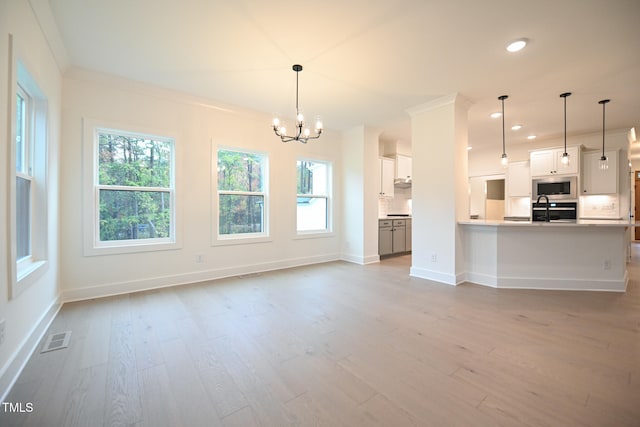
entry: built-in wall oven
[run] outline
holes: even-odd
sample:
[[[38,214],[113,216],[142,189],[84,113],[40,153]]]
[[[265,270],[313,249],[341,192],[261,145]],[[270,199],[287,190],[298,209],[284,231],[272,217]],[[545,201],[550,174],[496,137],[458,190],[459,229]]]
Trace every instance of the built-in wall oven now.
[[[532,221],[568,222],[576,222],[577,216],[577,202],[565,202],[550,200],[548,205],[543,197],[539,203],[532,203]]]
[[[577,200],[577,176],[556,176],[552,177],[538,178],[532,180],[532,198],[535,202],[539,196],[545,195],[551,200],[555,200],[572,199]]]

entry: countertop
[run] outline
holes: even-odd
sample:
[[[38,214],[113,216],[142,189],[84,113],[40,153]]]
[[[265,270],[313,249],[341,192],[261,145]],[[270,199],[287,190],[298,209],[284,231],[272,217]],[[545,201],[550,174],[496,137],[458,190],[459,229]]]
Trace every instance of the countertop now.
[[[524,227],[591,227],[595,226],[602,227],[635,227],[637,222],[626,220],[584,219],[578,220],[575,222],[569,222],[519,221],[497,220],[485,220],[481,219],[475,220],[471,220],[458,221],[458,224],[465,225],[497,226]],[[639,222],[637,226],[640,226]]]
[[[380,219],[378,220],[395,220],[408,219],[412,219],[412,216],[383,216],[378,218]]]

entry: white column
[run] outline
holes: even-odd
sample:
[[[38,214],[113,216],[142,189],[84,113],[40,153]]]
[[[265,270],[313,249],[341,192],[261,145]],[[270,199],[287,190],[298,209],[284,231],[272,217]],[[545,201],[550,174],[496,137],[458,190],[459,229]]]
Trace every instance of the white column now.
[[[362,126],[358,126],[343,133],[343,161],[342,178],[343,212],[342,219],[343,241],[342,256],[345,260],[361,264],[365,264],[379,261],[377,240],[378,226],[377,216],[378,212],[377,204],[379,188],[378,165],[378,141],[379,131]]]
[[[413,182],[412,187],[413,239],[411,276],[419,277],[453,285],[463,282],[465,278],[462,228],[456,224],[458,220],[468,219],[468,168],[467,147],[468,143],[467,114],[470,103],[456,93],[407,110],[411,117],[412,127]]]

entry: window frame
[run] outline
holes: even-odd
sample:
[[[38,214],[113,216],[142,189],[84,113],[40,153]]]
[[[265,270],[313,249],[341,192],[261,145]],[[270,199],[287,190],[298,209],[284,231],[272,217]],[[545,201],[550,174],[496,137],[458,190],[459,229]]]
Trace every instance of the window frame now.
[[[83,118],[83,163],[86,167],[83,176],[83,192],[84,196],[83,207],[83,252],[85,256],[92,256],[173,250],[181,248],[181,236],[179,224],[179,206],[180,202],[176,176],[179,174],[179,139],[174,132],[153,130],[127,124],[109,122],[88,118]],[[102,132],[124,136],[171,142],[171,156],[170,187],[143,187],[99,184],[99,136]],[[100,190],[114,191],[151,192],[168,192],[170,202],[170,236],[154,238],[113,240],[104,241],[100,240]]]
[[[10,144],[7,165],[11,175],[8,185],[9,235],[6,241],[9,258],[9,298],[13,299],[37,281],[47,271],[48,261],[47,245],[48,241],[48,193],[47,189],[48,159],[48,123],[49,117],[47,97],[41,89],[37,81],[30,72],[11,33],[9,39],[10,64],[9,69],[10,90],[9,95],[12,101],[9,108],[10,122],[8,133]],[[28,255],[18,259],[18,190],[17,181],[18,177],[29,181]],[[16,101],[19,95],[24,101],[24,114],[22,126],[24,130],[24,140],[20,142],[25,156],[21,159],[27,170],[17,171],[17,122],[18,114]]]
[[[295,215],[296,221],[296,238],[307,238],[333,236],[333,163],[332,161],[322,159],[302,157],[296,158],[296,205],[296,211]],[[298,215],[297,202],[298,198],[314,198],[326,200],[326,228],[313,230],[300,230],[298,227]],[[297,171],[299,162],[306,162],[326,165],[326,181],[325,186],[326,190],[326,194],[301,194],[297,192],[297,184],[298,176]]]
[[[215,209],[213,209],[213,220],[212,245],[224,245],[245,244],[271,241],[270,230],[270,211],[269,180],[270,176],[269,169],[269,153],[265,151],[225,145],[213,145],[212,176],[212,189]],[[262,191],[247,191],[219,190],[218,183],[219,151],[228,151],[261,156],[262,187]],[[260,232],[225,234],[220,233],[220,216],[221,210],[220,195],[229,195],[252,196],[263,196],[263,230]]]
[[[12,142],[17,142],[18,133],[22,133],[23,139],[21,142],[21,155],[22,165],[18,165],[17,158],[14,169],[15,179],[20,178],[29,182],[29,189],[28,236],[28,254],[23,257],[19,257],[17,246],[19,239],[18,232],[21,228],[16,214],[16,260],[18,272],[18,277],[23,276],[20,273],[29,269],[29,265],[34,261],[34,253],[33,255],[34,244],[33,240],[34,220],[33,210],[34,208],[35,178],[33,175],[34,170],[33,159],[35,152],[35,142],[33,138],[34,132],[35,114],[34,101],[32,97],[22,86],[19,80],[16,86],[16,97],[20,96],[23,101],[22,131],[16,130],[15,137]],[[17,208],[18,187],[16,183],[16,189],[14,199],[14,207]],[[21,114],[18,110],[16,105],[16,119]],[[18,153],[18,147],[14,148],[16,157]],[[15,119],[14,123],[17,129],[17,124]]]

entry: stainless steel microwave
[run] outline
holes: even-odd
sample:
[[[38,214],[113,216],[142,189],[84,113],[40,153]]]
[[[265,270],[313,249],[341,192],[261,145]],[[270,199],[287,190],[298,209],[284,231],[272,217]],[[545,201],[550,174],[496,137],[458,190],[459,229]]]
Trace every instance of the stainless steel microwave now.
[[[552,200],[567,199],[577,199],[577,176],[555,176],[553,177],[540,178],[532,180],[532,199],[536,200],[539,196],[544,195]]]

